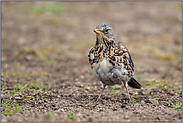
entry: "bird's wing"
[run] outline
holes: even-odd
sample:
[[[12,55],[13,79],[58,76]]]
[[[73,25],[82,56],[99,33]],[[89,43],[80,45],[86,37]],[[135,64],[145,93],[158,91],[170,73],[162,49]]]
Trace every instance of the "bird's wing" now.
[[[91,66],[92,67],[93,67],[93,63],[95,63],[99,62],[100,59],[102,55],[101,56],[101,51],[104,49],[102,47],[98,46],[94,45],[96,46],[93,46],[90,50],[88,54],[88,59]]]
[[[122,72],[123,74],[127,74],[130,78],[134,75],[134,65],[131,57],[129,52],[127,48],[121,44],[121,42],[117,43],[114,45],[113,46],[111,49],[110,55],[109,58],[110,60],[108,61],[112,63],[110,64],[113,64],[114,67],[119,69],[123,71]]]
[[[91,66],[92,66],[93,63],[95,58],[95,54],[94,53],[96,48],[95,47],[94,45],[90,50],[88,54],[88,59]]]
[[[126,47],[121,45],[123,52],[125,49],[125,51],[128,55],[127,60],[128,58],[130,68],[131,68],[134,73],[134,66],[133,61],[129,52],[127,48]],[[124,48],[123,49],[123,47],[124,47]]]

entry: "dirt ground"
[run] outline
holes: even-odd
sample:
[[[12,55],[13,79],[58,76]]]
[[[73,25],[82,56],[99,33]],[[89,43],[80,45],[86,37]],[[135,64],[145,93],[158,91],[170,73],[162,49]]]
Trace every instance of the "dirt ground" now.
[[[1,2],[2,6],[2,18],[1,65],[1,122],[38,122],[45,121],[50,122],[54,121],[61,122],[71,122],[75,121],[79,122],[86,121],[94,122],[99,121],[150,122],[156,121],[169,122],[182,122],[182,61],[181,22],[182,24],[181,2]],[[89,50],[95,43],[95,34],[93,30],[98,24],[103,22],[107,23],[112,26],[117,37],[130,51],[135,67],[135,73],[134,77],[143,85],[142,90],[134,89],[129,87],[129,91],[133,102],[127,104],[127,94],[123,85],[122,86],[116,85],[105,89],[100,102],[95,105],[91,102],[96,100],[101,90],[101,83],[94,75],[89,65],[87,57]]]

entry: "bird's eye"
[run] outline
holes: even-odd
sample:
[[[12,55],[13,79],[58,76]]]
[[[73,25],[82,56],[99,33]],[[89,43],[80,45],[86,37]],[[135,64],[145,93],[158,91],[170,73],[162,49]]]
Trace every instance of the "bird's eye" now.
[[[107,30],[106,28],[105,33],[108,33],[108,29]]]

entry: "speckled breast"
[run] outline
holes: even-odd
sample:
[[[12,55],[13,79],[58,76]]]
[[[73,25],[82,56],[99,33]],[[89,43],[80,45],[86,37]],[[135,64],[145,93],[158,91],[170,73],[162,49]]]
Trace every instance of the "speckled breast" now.
[[[112,48],[112,46],[104,49],[104,47],[100,45],[99,46],[95,46],[91,48],[89,54],[88,53],[89,62],[93,71],[97,78],[99,78],[104,84],[108,85],[121,84],[128,81],[132,76],[133,75],[133,71],[130,67],[128,59],[129,58],[128,54],[124,51],[120,50],[119,52],[119,47],[114,45]]]

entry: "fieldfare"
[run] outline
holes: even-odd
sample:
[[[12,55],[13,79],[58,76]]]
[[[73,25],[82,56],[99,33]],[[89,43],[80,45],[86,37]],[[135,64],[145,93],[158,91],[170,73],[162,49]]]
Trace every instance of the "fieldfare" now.
[[[130,102],[131,100],[128,90],[128,85],[134,88],[140,89],[141,85],[133,78],[134,72],[134,65],[128,49],[123,45],[121,43],[116,37],[112,28],[109,24],[104,23],[100,23],[94,30],[96,34],[96,43],[90,50],[88,56],[89,62],[93,71],[93,72],[98,79],[102,82],[103,88],[101,92],[96,101],[97,103],[100,98],[106,86],[112,86],[116,84],[120,84],[118,85],[124,84],[124,85],[126,89],[129,100]]]

